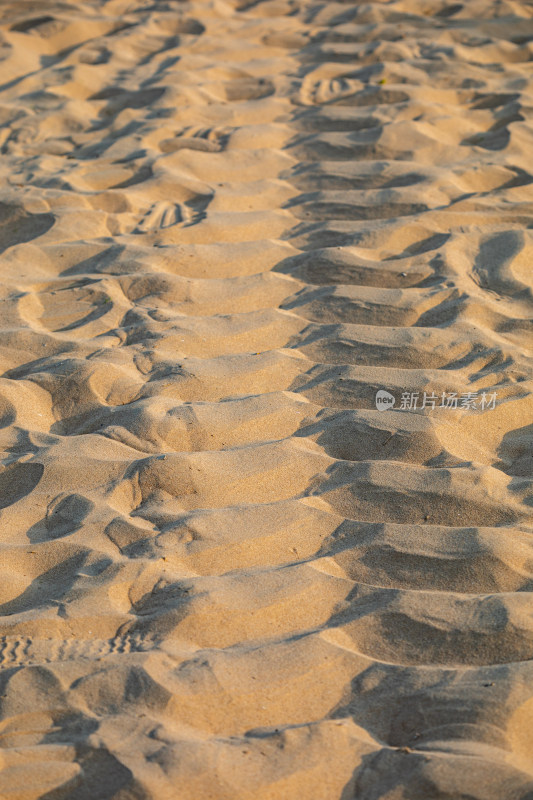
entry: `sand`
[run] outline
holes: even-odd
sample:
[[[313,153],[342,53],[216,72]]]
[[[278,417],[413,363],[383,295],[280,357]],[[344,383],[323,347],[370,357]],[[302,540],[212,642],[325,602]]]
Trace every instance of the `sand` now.
[[[398,0],[388,1],[238,0],[4,0],[0,6],[0,767],[0,800],[531,800],[533,796],[533,494],[532,293],[533,3],[529,0]],[[477,408],[441,404],[451,394],[475,397]],[[440,400],[414,408],[399,398],[425,394]],[[376,408],[378,390],[394,395],[394,408]]]

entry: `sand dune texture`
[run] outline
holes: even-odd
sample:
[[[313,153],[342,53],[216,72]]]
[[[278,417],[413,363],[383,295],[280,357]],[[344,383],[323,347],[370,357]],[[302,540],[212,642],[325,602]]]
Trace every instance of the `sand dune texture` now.
[[[0,799],[12,800],[527,800],[533,799],[533,579],[532,220],[533,3],[522,0],[396,0],[380,2],[293,0],[65,0],[4,0],[0,7],[0,259],[0,433],[3,450],[0,475]],[[378,389],[393,392],[498,392],[494,409],[376,410]]]

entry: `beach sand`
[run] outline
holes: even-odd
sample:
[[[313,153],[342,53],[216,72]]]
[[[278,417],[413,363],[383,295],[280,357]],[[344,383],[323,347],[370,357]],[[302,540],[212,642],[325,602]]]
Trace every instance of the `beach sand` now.
[[[529,800],[533,797],[533,491],[533,197],[532,193],[533,3],[522,0],[327,2],[308,0],[40,0],[3,0],[0,14],[0,799],[13,800]],[[375,407],[379,390],[393,394],[394,408]]]

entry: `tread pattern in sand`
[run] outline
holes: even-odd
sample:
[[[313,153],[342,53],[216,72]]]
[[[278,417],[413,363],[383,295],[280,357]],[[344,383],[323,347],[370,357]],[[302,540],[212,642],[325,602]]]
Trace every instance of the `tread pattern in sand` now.
[[[513,0],[346,2],[259,0],[20,2],[0,8],[0,258],[3,272],[0,287],[0,797],[6,800],[252,800],[416,800],[526,800],[533,795],[532,720],[532,408],[531,75],[533,3]],[[394,392],[497,392],[498,404],[486,412],[375,410],[378,389]]]

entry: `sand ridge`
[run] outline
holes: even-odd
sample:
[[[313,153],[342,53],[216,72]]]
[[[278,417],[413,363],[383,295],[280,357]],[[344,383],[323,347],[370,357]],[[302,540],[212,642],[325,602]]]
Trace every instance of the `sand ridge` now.
[[[533,795],[531,746],[533,636],[532,393],[531,86],[533,3],[513,0],[345,2],[296,0],[86,0],[82,2],[5,1],[0,9],[0,433],[0,799],[5,800],[373,800],[529,800]],[[374,403],[377,392],[498,394],[495,409],[378,409]]]

